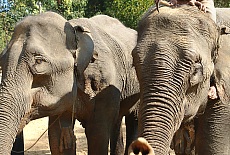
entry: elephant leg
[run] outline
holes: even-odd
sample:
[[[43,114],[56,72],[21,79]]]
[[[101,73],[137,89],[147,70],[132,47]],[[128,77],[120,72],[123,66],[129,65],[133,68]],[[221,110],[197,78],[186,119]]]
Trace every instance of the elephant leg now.
[[[128,149],[130,145],[134,140],[138,138],[138,122],[137,113],[134,111],[129,114],[125,116],[126,132],[126,140],[125,155],[128,155]]]
[[[91,115],[89,119],[86,123],[85,130],[86,135],[88,144],[88,155],[108,155],[108,147],[110,135],[113,126],[116,122],[118,118],[120,106],[120,92],[117,88],[113,86],[109,86],[101,91],[94,99],[95,106],[94,107],[93,113]]]
[[[230,129],[230,105],[226,104],[224,104],[219,100],[210,100],[208,103],[204,114],[198,117],[195,124],[196,128],[196,142],[195,146],[197,155],[214,155],[212,154],[219,155],[229,155],[230,153],[230,133],[229,135]]]
[[[11,155],[24,155],[24,143],[23,132],[24,131],[20,132],[17,136],[13,145],[13,146],[12,150]]]
[[[73,131],[75,120],[72,120],[72,113],[70,112],[64,112],[60,117],[58,116],[50,116],[49,119],[49,128],[48,132],[50,148],[52,154],[57,155],[76,155],[76,138]]]
[[[120,117],[117,122],[114,126],[111,131],[110,146],[110,155],[123,155],[124,153],[124,147],[123,138],[122,123],[122,117]]]

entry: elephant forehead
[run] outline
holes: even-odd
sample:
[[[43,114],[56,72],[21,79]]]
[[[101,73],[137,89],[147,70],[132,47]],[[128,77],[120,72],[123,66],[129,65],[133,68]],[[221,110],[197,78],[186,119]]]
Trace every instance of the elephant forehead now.
[[[72,56],[67,46],[68,42],[68,38],[66,34],[64,26],[62,29],[60,26],[56,25],[42,24],[38,22],[34,22],[26,23],[26,25],[23,21],[22,23],[18,25],[15,29],[14,38],[13,36],[12,44],[15,44],[15,42],[21,42],[20,44],[22,45],[25,50],[27,54],[46,55],[52,57],[59,57],[68,58],[68,60]],[[15,51],[18,52],[23,52],[24,50],[20,51]],[[74,36],[74,33],[70,35]]]
[[[208,15],[202,13],[197,9],[194,7],[186,6],[182,6],[177,8],[164,7],[160,8],[160,12],[154,11],[146,15],[148,16],[144,18],[143,17],[141,22],[140,22],[140,31],[144,31],[141,28],[142,27],[146,27],[146,24],[148,29],[152,29],[156,30],[157,34],[161,34],[160,33],[169,35],[168,32],[175,34],[183,36],[184,35],[188,35],[195,34],[194,32],[207,38],[208,37],[213,34],[216,29],[215,23],[211,20],[213,19],[208,18]]]
[[[62,29],[64,28],[67,21],[61,16],[55,13],[51,12],[47,12],[34,16],[28,16],[26,17],[17,24],[16,27],[21,27],[23,29],[31,27],[29,26],[37,25],[43,27],[47,27],[51,26],[55,28],[59,28]]]
[[[41,40],[41,41],[45,42],[51,46],[56,45],[54,46],[64,45],[66,44],[67,38],[67,32],[68,34],[70,33],[68,29],[72,29],[71,28],[70,24],[69,26],[66,20],[60,16],[53,13],[48,14],[47,12],[47,14],[43,14],[36,16],[30,16],[26,17],[16,25],[13,36],[15,38],[19,38],[22,36],[26,37],[23,39],[25,40],[37,38],[37,40]]]
[[[29,39],[34,40],[40,40],[40,42],[42,42],[54,47],[56,46],[65,45],[66,43],[66,34],[64,32],[64,28],[62,29],[60,28],[47,25],[46,26],[42,26],[35,24],[30,26],[30,30],[26,32]]]
[[[50,36],[46,37],[37,31],[35,29],[35,31],[30,33],[30,35],[27,39],[25,44],[27,52],[39,54],[47,54],[51,56],[58,56],[62,57],[70,55],[71,57],[70,52],[69,53],[66,49],[66,42],[65,37],[64,37],[59,34],[52,33],[52,36]]]

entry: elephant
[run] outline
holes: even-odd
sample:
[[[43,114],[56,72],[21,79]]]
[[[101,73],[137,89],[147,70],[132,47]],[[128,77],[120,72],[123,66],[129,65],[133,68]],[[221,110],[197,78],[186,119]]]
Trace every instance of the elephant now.
[[[230,133],[229,135],[230,127],[230,109],[229,94],[230,86],[229,81],[230,67],[228,61],[230,54],[230,48],[229,44],[230,40],[230,35],[221,35],[219,43],[219,47],[218,58],[216,59],[213,76],[213,83],[216,87],[219,97],[218,99],[208,101],[206,108],[203,115],[198,116],[195,120],[196,120],[195,124],[196,130],[196,144],[195,146],[196,150],[196,154],[201,155],[203,154],[208,155],[230,155]],[[216,8],[217,16],[217,24],[220,26],[224,25],[230,27],[230,8]],[[227,32],[230,33],[230,31]]]
[[[154,7],[150,8],[143,16],[139,22],[137,31],[138,35],[137,44],[132,53],[133,60],[140,86],[140,105],[138,115],[138,134],[139,138],[132,143],[129,148],[129,154],[135,154],[164,155],[168,154],[173,137],[175,133],[183,122],[188,122],[198,114],[203,112],[206,106],[208,99],[208,93],[210,86],[210,80],[214,70],[214,64],[218,57],[220,39],[225,32],[225,27],[221,28],[212,20],[208,14],[202,12],[194,6],[183,5],[174,8],[170,7],[161,7],[158,13]],[[219,97],[228,100],[228,95],[220,96],[223,95],[219,92]],[[222,85],[222,89],[229,89]]]
[[[88,19],[76,19],[68,21],[73,27],[82,28],[90,31],[91,33],[94,45],[94,50],[88,63],[86,69],[82,68],[81,66],[77,67],[77,75],[82,75],[77,77],[78,85],[78,99],[76,107],[76,117],[82,124],[85,129],[88,145],[88,154],[108,154],[108,141],[110,136],[110,155],[115,154],[119,155],[124,153],[123,149],[119,149],[122,142],[117,135],[122,136],[121,125],[122,118],[125,114],[127,117],[126,123],[131,129],[127,128],[127,132],[128,134],[126,139],[130,139],[126,145],[126,153],[129,145],[135,137],[135,121],[137,105],[139,98],[139,83],[136,76],[136,72],[133,63],[133,59],[131,53],[136,44],[137,32],[131,29],[125,27],[117,20],[109,18],[106,16],[101,15],[101,16]],[[77,61],[86,61],[82,59]],[[90,44],[85,44],[90,47]],[[79,64],[85,64],[80,62],[79,62]],[[131,127],[134,122],[133,128]],[[95,148],[99,148],[96,151]],[[99,141],[95,139],[100,139]]]
[[[72,53],[75,49],[76,45],[75,37],[67,23],[62,17],[52,13],[48,13],[38,16],[30,16],[25,18],[16,25],[11,39],[7,47],[3,52],[1,57],[2,77],[0,88],[0,109],[1,113],[0,120],[1,124],[0,147],[1,145],[0,154],[9,155],[16,136],[27,123],[31,120],[55,114],[60,115],[71,108],[77,97],[77,88],[76,81],[74,77],[74,58]]]
[[[57,155],[70,154],[76,154],[75,150],[76,146],[73,130],[75,119],[79,120],[85,129],[88,145],[88,154],[101,155],[108,154],[108,146],[110,138],[111,154],[118,154],[125,151],[119,149],[121,146],[121,131],[120,133],[121,120],[124,115],[129,116],[126,123],[135,122],[135,107],[139,99],[139,83],[136,74],[131,53],[136,44],[137,34],[135,30],[126,27],[116,19],[105,15],[100,15],[89,18],[79,18],[68,21],[56,13],[52,12],[46,12],[38,15],[25,17],[16,25],[11,40],[1,58],[2,74],[2,81],[0,87],[0,155],[6,155],[10,154],[15,137],[29,121],[44,117],[49,116],[49,127],[48,131],[51,153]],[[128,134],[133,136],[130,136],[128,141],[131,142],[136,132]],[[135,131],[135,125],[128,130]]]

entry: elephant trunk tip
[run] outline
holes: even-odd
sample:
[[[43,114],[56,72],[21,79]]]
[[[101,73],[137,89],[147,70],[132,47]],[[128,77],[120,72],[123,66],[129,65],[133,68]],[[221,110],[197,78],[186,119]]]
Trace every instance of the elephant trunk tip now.
[[[139,137],[139,138],[131,143],[128,150],[128,155],[155,155],[154,151],[150,144],[149,144],[145,138],[141,137]]]

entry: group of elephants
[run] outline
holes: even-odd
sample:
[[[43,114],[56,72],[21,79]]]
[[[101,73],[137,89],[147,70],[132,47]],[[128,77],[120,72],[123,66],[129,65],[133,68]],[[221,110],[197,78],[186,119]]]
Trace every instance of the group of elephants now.
[[[55,155],[76,155],[76,141],[73,130],[75,119],[79,120],[84,128],[87,139],[89,155],[108,155],[108,146],[110,141],[110,154],[122,155],[120,154],[164,155],[168,154],[174,134],[179,128],[182,122],[190,120],[200,112],[205,113],[198,118],[196,125],[196,155],[230,155],[230,103],[230,65],[228,61],[230,57],[230,38],[228,30],[230,23],[230,9],[217,9],[217,24],[213,22],[207,14],[202,12],[195,7],[185,5],[177,8],[161,7],[158,13],[154,8],[150,8],[142,18],[139,23],[137,32],[125,26],[116,19],[104,15],[100,15],[90,18],[81,18],[68,21],[56,13],[48,12],[35,16],[26,17],[16,25],[11,41],[1,55],[2,81],[0,88],[0,155],[9,155],[16,136],[30,120],[49,116],[49,128],[48,133],[51,153]],[[218,92],[219,98],[214,100],[208,100],[207,96],[211,77]],[[121,122],[123,116],[126,116],[127,136],[125,151],[123,148]]]

